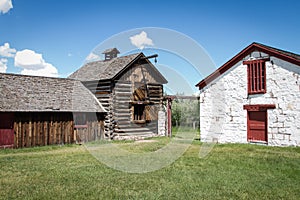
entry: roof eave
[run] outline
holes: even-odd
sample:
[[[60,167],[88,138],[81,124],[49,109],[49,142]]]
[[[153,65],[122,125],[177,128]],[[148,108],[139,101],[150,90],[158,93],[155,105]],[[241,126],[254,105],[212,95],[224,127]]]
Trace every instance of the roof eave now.
[[[140,53],[133,59],[121,70],[113,77],[110,79],[114,80],[118,78],[117,77],[130,67],[137,59],[143,55],[145,54],[142,53]]]
[[[140,58],[142,57],[146,57],[145,56],[142,52],[140,53],[121,70],[111,79],[114,80],[116,79],[125,71],[136,61]],[[156,71],[161,77],[163,81],[163,84],[169,83],[168,82],[162,75],[148,59],[147,58],[147,62],[153,66]]]
[[[251,52],[255,50],[258,50],[270,55],[292,63],[300,66],[300,60],[282,53],[273,49],[267,47],[267,46],[254,42],[248,46],[235,56],[227,62],[220,67],[215,71],[197,84],[194,86],[199,87],[199,90],[203,89],[206,86],[218,77],[224,73],[233,66],[240,61]]]
[[[153,67],[156,72],[160,77],[162,81],[161,83],[163,84],[167,84],[168,82],[166,79],[159,71],[152,63],[153,62],[148,61],[150,60],[148,59],[145,60]]]

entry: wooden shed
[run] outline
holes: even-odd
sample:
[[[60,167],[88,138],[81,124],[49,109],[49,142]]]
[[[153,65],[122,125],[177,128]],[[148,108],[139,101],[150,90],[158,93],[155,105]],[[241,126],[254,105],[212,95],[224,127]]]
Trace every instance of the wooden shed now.
[[[0,73],[0,148],[12,147],[16,148],[48,145],[55,144],[63,144],[94,140],[103,137],[104,123],[104,116],[105,110],[91,92],[79,81],[67,79],[7,74]]]
[[[105,60],[103,60],[87,63],[68,77],[74,79],[81,81],[97,98],[107,111],[105,118],[105,136],[108,138],[120,138],[146,136],[157,134],[157,128],[158,112],[162,105],[163,97],[163,85],[168,82],[163,76],[143,53],[139,53],[118,57],[116,56],[119,52],[116,48],[104,50]]]

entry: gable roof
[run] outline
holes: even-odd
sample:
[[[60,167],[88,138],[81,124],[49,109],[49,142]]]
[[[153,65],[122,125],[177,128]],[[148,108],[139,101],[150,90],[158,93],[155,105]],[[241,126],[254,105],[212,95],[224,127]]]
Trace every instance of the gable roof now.
[[[20,111],[35,112],[50,112],[54,111],[67,112],[105,112],[105,110],[93,94],[79,81],[68,79],[21,75],[0,73],[0,112],[16,112]]]
[[[80,68],[68,77],[69,78],[79,80],[84,82],[87,81],[96,81],[100,80],[113,79],[123,72],[129,67],[136,61],[141,58],[146,58],[144,54],[142,53],[135,53],[137,54],[133,54],[125,56],[117,57],[110,60],[103,60],[87,63],[82,67]],[[148,59],[146,59],[148,63],[152,66],[155,71],[160,77],[162,81],[162,83],[167,83],[167,81],[155,67]]]
[[[227,62],[224,64],[211,74],[197,84],[196,87],[199,87],[200,90],[217,78],[228,70],[241,60],[252,52],[255,51],[259,51],[268,54],[269,56],[273,56],[286,61],[294,64],[300,66],[300,55],[290,52],[279,49],[262,44],[254,42],[248,46],[235,56]]]
[[[142,55],[141,53],[136,53],[138,54],[132,54],[127,56],[117,57],[110,60],[103,60],[91,62],[87,63],[72,74],[68,77],[74,79],[82,81],[89,81],[105,79],[111,79],[115,77],[118,73],[120,71],[123,69]]]

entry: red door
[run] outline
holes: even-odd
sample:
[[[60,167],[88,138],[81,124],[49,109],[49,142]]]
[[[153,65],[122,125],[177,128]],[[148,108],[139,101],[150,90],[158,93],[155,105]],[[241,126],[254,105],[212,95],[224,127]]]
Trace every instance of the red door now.
[[[267,142],[267,111],[248,111],[248,131],[247,138],[248,136],[248,141],[260,141]]]
[[[14,137],[13,120],[13,114],[11,113],[0,113],[0,147],[13,147],[14,145]]]

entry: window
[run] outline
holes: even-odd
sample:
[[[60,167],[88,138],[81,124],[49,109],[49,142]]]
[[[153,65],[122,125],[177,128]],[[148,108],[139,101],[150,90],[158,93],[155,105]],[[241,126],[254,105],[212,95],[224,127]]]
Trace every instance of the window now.
[[[133,119],[134,121],[139,122],[145,122],[145,116],[144,112],[145,108],[145,105],[141,104],[138,104],[134,105],[134,110],[133,115],[134,113]]]
[[[266,93],[266,70],[265,63],[266,59],[261,59],[257,60],[245,61],[242,63],[247,65],[248,87],[248,94],[259,94]]]
[[[77,128],[85,128],[87,127],[87,123],[86,114],[84,113],[73,113],[74,121],[74,127]]]

